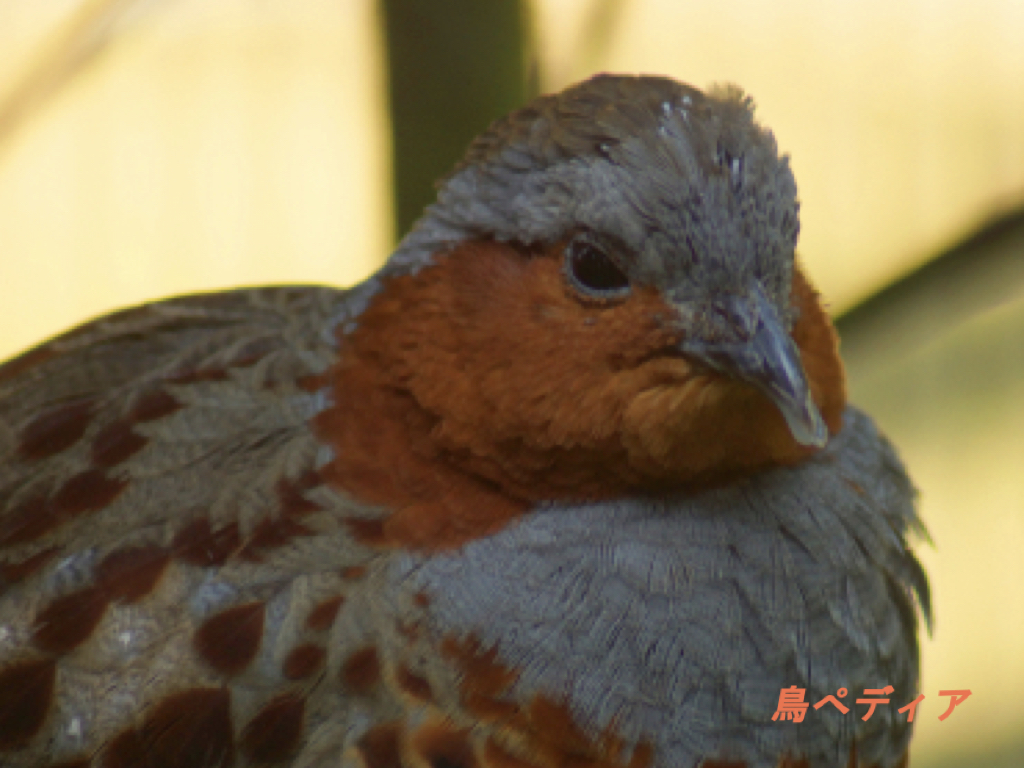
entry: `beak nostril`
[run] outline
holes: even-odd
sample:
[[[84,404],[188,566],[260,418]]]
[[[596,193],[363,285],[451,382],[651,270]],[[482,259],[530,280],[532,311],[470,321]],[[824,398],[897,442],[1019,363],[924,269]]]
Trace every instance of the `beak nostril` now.
[[[739,298],[729,298],[731,299],[713,302],[709,305],[706,315],[710,325],[709,334],[718,339],[740,342],[748,341],[756,334],[762,323],[759,308]]]
[[[828,434],[824,421],[812,397],[799,352],[775,308],[759,286],[754,285],[745,297],[728,296],[709,303],[702,312],[706,321],[699,335],[687,338],[680,346],[680,351],[699,360],[720,373],[744,380],[761,390],[776,406],[785,419],[793,438],[802,445],[821,447],[827,442]]]

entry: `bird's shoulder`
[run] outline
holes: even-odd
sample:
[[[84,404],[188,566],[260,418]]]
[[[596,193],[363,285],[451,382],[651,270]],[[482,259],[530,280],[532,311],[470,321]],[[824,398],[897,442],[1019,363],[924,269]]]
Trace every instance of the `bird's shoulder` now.
[[[146,304],[105,316],[51,340],[0,366],[0,544],[5,558],[72,541],[84,549],[105,538],[124,538],[135,528],[184,519],[183,507],[203,510],[213,524],[245,497],[274,497],[274,487],[296,482],[314,462],[315,445],[304,424],[316,405],[304,382],[328,366],[334,354],[329,329],[345,307],[345,294],[325,288],[281,287],[195,295]],[[166,504],[171,498],[179,511],[172,515]]]
[[[344,685],[326,686],[314,697],[315,682],[331,667],[337,682],[347,674],[353,685],[373,684],[374,658],[361,651],[359,632],[341,632],[342,642],[328,643],[346,601],[355,604],[380,553],[358,543],[351,528],[375,510],[323,484],[317,471],[327,452],[308,424],[324,397],[311,383],[337,356],[332,329],[356,314],[351,293],[327,288],[296,286],[237,290],[154,302],[94,320],[0,366],[0,755],[5,765],[28,765],[102,751],[109,766],[128,765],[159,748],[146,735],[176,729],[182,739],[163,739],[171,763],[221,755],[227,765],[236,753],[262,763],[295,749],[300,738],[336,718],[323,696],[340,696]]]

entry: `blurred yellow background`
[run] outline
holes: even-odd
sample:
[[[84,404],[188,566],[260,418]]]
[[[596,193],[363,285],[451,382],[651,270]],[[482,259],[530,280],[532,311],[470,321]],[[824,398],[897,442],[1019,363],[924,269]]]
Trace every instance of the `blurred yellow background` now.
[[[0,0],[0,359],[100,312],[170,294],[267,282],[353,284],[383,262],[391,245],[386,83],[375,5],[368,0]],[[1014,0],[696,0],[536,0],[534,14],[542,89],[553,90],[598,70],[657,72],[698,85],[731,80],[755,96],[761,117],[792,157],[803,205],[801,255],[834,310],[841,311],[946,247],[992,214],[1024,203],[1024,3]],[[1014,300],[934,338],[927,347],[880,362],[862,354],[851,368],[853,397],[873,412],[900,448],[921,488],[923,513],[937,546],[921,548],[935,591],[936,632],[924,648],[924,703],[918,709],[914,767],[1024,765],[1024,596],[1024,284]],[[972,688],[974,695],[941,724],[946,688]],[[608,34],[594,44],[595,13],[603,13]]]
[[[163,0],[159,2],[45,2],[0,0],[0,86],[9,92],[34,68],[80,7],[106,5],[119,12],[90,34],[113,39],[90,63],[0,139],[0,357],[110,308],[170,294],[245,284],[276,282],[355,283],[383,261],[390,246],[385,89],[372,2],[325,0]]]

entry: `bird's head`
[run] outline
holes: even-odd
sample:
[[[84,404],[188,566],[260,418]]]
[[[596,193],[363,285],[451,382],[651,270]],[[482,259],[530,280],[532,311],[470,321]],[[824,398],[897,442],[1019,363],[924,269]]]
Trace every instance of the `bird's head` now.
[[[755,123],[751,102],[732,86],[704,92],[660,77],[600,76],[532,103],[495,124],[472,144],[462,164],[440,185],[438,197],[377,278],[374,297],[343,340],[350,380],[374,370],[374,385],[395,394],[401,422],[422,433],[413,446],[524,499],[605,497],[653,489],[701,487],[807,457],[840,428],[845,392],[834,330],[815,293],[793,263],[799,225],[795,178],[770,132]]]

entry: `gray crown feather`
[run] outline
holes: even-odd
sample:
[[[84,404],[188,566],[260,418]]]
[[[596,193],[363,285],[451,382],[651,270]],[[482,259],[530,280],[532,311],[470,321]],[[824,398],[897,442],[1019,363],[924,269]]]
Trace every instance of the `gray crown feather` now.
[[[525,244],[557,242],[584,228],[609,237],[625,246],[613,256],[632,279],[668,290],[676,301],[710,291],[741,292],[752,278],[758,280],[785,315],[787,308],[793,254],[799,229],[795,182],[786,157],[779,156],[773,135],[754,121],[752,100],[735,86],[714,87],[706,93],[664,77],[601,75],[552,95],[544,96],[499,121],[473,142],[460,165],[439,186],[438,197],[393,254],[383,275],[416,270],[460,240],[488,238]]]

